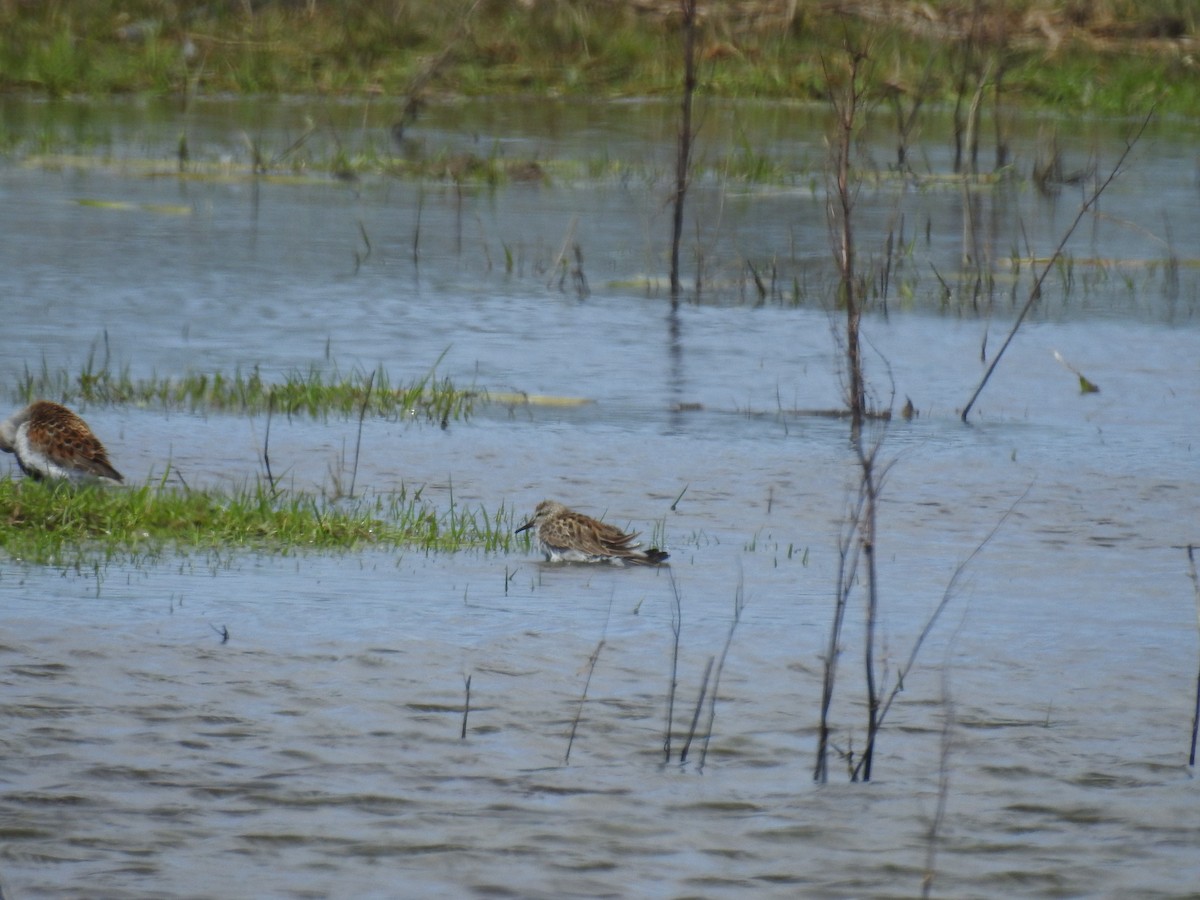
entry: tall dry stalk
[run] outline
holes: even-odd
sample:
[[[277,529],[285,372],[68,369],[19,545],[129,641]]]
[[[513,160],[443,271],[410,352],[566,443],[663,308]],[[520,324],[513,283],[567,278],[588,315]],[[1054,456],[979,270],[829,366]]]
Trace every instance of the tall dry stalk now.
[[[851,155],[853,151],[859,116],[866,93],[865,69],[868,58],[866,51],[848,45],[844,48],[848,61],[845,82],[840,88],[835,85],[836,79],[825,65],[825,76],[829,89],[828,99],[836,118],[833,146],[833,184],[827,202],[827,213],[833,235],[835,262],[839,278],[839,301],[846,310],[846,326],[845,347],[848,383],[846,399],[854,430],[860,430],[866,411],[865,381],[863,376],[860,331],[862,294],[856,271],[855,240],[852,215],[858,187],[852,180]]]
[[[868,704],[867,741],[864,757],[853,770],[856,777],[870,780],[874,739],[878,726],[880,695],[876,674],[875,636],[878,608],[878,585],[876,561],[876,523],[881,476],[876,459],[886,431],[882,429],[869,447],[863,436],[863,423],[868,414],[860,332],[864,291],[857,271],[853,214],[858,188],[851,160],[867,93],[868,51],[847,41],[843,48],[847,62],[839,78],[822,59],[830,106],[835,116],[831,184],[826,206],[839,282],[838,299],[846,313],[844,347],[847,382],[847,405],[851,419],[851,443],[859,471],[858,499],[840,546],[841,557],[833,622],[826,654],[817,755],[813,778],[819,782],[827,780],[830,743],[829,712],[833,696],[842,629],[848,602],[861,563],[866,586],[866,629],[863,661]]]
[[[690,177],[693,130],[692,122],[693,100],[697,82],[696,69],[697,0],[679,0],[682,17],[684,80],[681,104],[681,116],[677,144],[675,189],[673,199],[672,233],[670,267],[670,290],[673,305],[678,302],[680,292],[679,255],[683,226],[684,204]]]
[[[695,736],[698,726],[700,716],[702,712],[710,678],[715,662],[715,657],[710,656],[701,683],[700,691],[694,708],[689,730],[680,753],[679,760],[681,764],[686,763],[691,744]]]

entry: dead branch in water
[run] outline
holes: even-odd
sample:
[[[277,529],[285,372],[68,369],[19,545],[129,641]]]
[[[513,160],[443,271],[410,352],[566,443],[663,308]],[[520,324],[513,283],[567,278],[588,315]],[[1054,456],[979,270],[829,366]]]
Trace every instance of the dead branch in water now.
[[[875,643],[879,601],[877,569],[877,519],[880,490],[890,464],[877,472],[876,462],[885,431],[868,452],[864,449],[861,429],[854,432],[853,441],[860,468],[861,490],[864,500],[861,516],[857,528],[861,554],[866,570],[866,627],[864,651],[864,665],[868,710],[867,741],[859,762],[853,773],[853,781],[860,776],[865,782],[871,778],[875,740],[882,721],[879,687],[876,680]]]
[[[854,771],[855,778],[861,773],[864,780],[869,780],[870,759],[876,735],[898,695],[904,688],[906,678],[914,666],[921,649],[940,617],[955,595],[957,586],[968,567],[992,540],[1003,525],[1033,488],[1031,483],[1000,517],[986,536],[956,568],[950,579],[938,604],[930,615],[913,645],[907,660],[897,673],[895,682],[887,697],[879,707],[875,732],[869,733],[867,745]]]
[[[664,741],[664,762],[669,763],[671,754],[671,743],[673,723],[673,714],[677,687],[681,624],[681,596],[675,578],[673,569],[667,569],[673,595],[673,599],[671,607],[671,626],[673,633],[673,645],[670,677],[667,701],[667,717]]]
[[[827,204],[827,213],[839,283],[838,301],[846,307],[844,350],[848,379],[846,404],[851,420],[851,444],[859,466],[858,500],[840,546],[840,562],[834,615],[825,663],[820,725],[814,781],[826,781],[829,740],[828,716],[832,698],[845,611],[860,559],[866,568],[866,638],[864,660],[868,713],[868,750],[859,766],[865,780],[870,779],[870,751],[877,726],[879,699],[875,673],[874,645],[878,598],[875,558],[875,525],[881,474],[876,471],[876,459],[886,428],[869,450],[864,446],[863,423],[868,413],[860,331],[863,293],[856,267],[853,215],[858,189],[850,161],[867,92],[868,51],[847,39],[842,48],[847,60],[842,85],[822,57],[828,104],[836,119],[835,133],[831,141],[833,170]]]
[[[1044,264],[1029,292],[1029,296],[1005,339],[961,414],[961,420],[966,424],[971,410],[1032,307],[1041,296],[1043,283],[1064,252],[1066,245],[1087,213],[1093,209],[1104,192],[1122,170],[1126,159],[1145,131],[1154,113],[1152,108],[1131,136],[1126,139],[1125,147],[1106,178],[1092,192],[1085,200],[1050,257]]]
[[[743,579],[740,575],[735,595],[733,616],[725,642],[718,660],[713,680],[707,725],[705,731],[698,767],[698,771],[703,771],[715,720],[715,712],[720,680],[735,631],[745,604]]]
[[[855,430],[860,429],[866,412],[866,395],[859,334],[862,300],[856,268],[855,237],[852,219],[858,184],[852,180],[851,156],[857,131],[860,126],[858,118],[867,93],[865,66],[870,59],[866,50],[847,43],[843,48],[848,60],[844,87],[839,91],[835,85],[835,78],[824,58],[822,64],[828,91],[827,101],[836,118],[836,129],[833,141],[833,183],[827,202],[827,215],[833,236],[835,261],[839,278],[839,302],[844,305],[846,312],[845,354],[849,380],[847,402]]]
[[[710,677],[715,661],[715,657],[710,657],[701,681],[701,687],[693,713],[689,731],[680,754],[680,764],[685,763],[693,739],[695,735],[708,687]]]
[[[670,288],[672,303],[678,302],[680,292],[679,253],[683,227],[684,203],[690,178],[693,133],[692,118],[693,99],[697,83],[696,69],[697,55],[696,41],[697,21],[697,0],[679,0],[682,22],[684,77],[680,124],[677,143],[676,174],[673,207],[670,273]]]
[[[465,739],[467,734],[468,717],[470,706],[470,693],[472,677],[469,673],[465,679],[465,695],[460,739]]]
[[[856,576],[859,558],[860,543],[854,540],[862,513],[865,499],[861,483],[856,502],[849,515],[845,529],[839,541],[839,559],[834,612],[823,665],[822,694],[819,723],[817,752],[813,776],[814,782],[825,783],[828,779],[828,753],[830,742],[829,714],[832,702],[837,670],[837,661],[841,651],[841,638],[849,596]]]
[[[1197,733],[1200,726],[1200,671],[1197,672],[1196,699],[1191,736],[1189,759],[1189,766],[1195,766],[1197,743]],[[1200,627],[1200,580],[1197,576],[1197,570],[1194,555],[1194,545],[1188,545],[1187,550],[1189,562],[1189,572],[1194,588],[1197,606],[1198,629]]]
[[[564,764],[569,764],[570,755],[586,699],[591,680],[600,654],[606,642],[606,636],[612,605],[612,597],[610,596],[609,606],[601,636],[588,661],[586,678],[584,684],[570,730],[568,742],[564,758]]]

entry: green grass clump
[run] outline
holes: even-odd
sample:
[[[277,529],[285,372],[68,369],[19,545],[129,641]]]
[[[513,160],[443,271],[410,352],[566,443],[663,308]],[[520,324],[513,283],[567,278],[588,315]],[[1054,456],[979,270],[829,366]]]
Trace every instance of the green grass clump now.
[[[0,546],[8,557],[38,563],[70,565],[99,560],[157,558],[167,551],[225,554],[239,552],[293,553],[302,551],[349,552],[366,547],[427,552],[452,552],[471,549],[504,553],[521,539],[514,536],[515,516],[503,506],[491,513],[484,509],[439,509],[421,497],[419,489],[335,504],[305,493],[272,493],[264,484],[229,494],[198,490],[176,490],[160,484],[128,488],[80,487],[67,484],[0,478]]]
[[[395,384],[382,366],[373,372],[327,373],[313,367],[305,372],[292,372],[278,382],[266,380],[257,368],[248,373],[195,373],[175,378],[132,379],[127,369],[115,370],[106,362],[98,365],[90,358],[81,371],[49,370],[45,365],[37,374],[27,369],[15,386],[14,401],[27,403],[42,397],[66,404],[78,403],[143,406],[171,410],[230,412],[254,414],[270,411],[317,418],[332,415],[351,416],[366,412],[374,415],[415,417],[442,424],[469,418],[481,392],[456,388],[449,379],[435,379],[433,371],[407,384]]]

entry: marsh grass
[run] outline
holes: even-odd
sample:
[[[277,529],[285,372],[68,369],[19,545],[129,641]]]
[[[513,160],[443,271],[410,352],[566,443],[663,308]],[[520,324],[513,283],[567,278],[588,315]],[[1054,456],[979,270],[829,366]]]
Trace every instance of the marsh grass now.
[[[353,5],[275,0],[254,3],[164,4],[150,0],[65,0],[53,3],[0,3],[0,90],[30,90],[51,96],[131,92],[367,95],[406,99],[416,109],[428,95],[451,93],[478,96],[520,92],[592,97],[670,95],[679,85],[678,3],[543,0],[536,3],[464,0],[364,0]],[[981,54],[1001,58],[1005,97],[1027,104],[1101,113],[1137,113],[1153,99],[1164,113],[1196,111],[1200,90],[1187,38],[1195,36],[1200,14],[1191,0],[1106,0],[1085,4],[1033,4],[1027,0],[984,6],[943,2],[787,4],[745,1],[704,6],[697,45],[707,91],[718,96],[819,99],[823,91],[819,56],[870,29],[880,37],[895,88],[920,87],[933,103],[955,99],[961,34],[977,16],[973,32]]]
[[[39,371],[26,370],[13,388],[13,399],[24,404],[43,397],[67,404],[78,403],[140,406],[166,410],[211,411],[256,414],[272,411],[287,415],[305,415],[313,417],[373,415],[416,418],[443,425],[468,418],[483,394],[475,389],[457,389],[449,379],[438,379],[435,374],[436,365],[424,376],[406,384],[395,382],[382,367],[370,372],[323,371],[315,367],[287,374],[279,381],[267,380],[257,368],[247,373],[194,373],[179,377],[133,378],[127,367],[115,370],[106,358],[98,363],[93,352],[78,373],[65,369],[50,370],[44,363]]]
[[[520,540],[514,537],[515,516],[508,508],[440,509],[422,497],[421,490],[371,496],[349,503],[331,503],[308,493],[274,493],[264,483],[229,493],[174,489],[162,483],[126,488],[78,487],[67,484],[4,478],[0,480],[0,546],[8,557],[31,562],[68,565],[117,559],[157,559],[167,552],[231,554],[242,552],[293,553],[306,551],[336,553],[371,547],[397,551],[452,552],[467,550],[506,552]]]

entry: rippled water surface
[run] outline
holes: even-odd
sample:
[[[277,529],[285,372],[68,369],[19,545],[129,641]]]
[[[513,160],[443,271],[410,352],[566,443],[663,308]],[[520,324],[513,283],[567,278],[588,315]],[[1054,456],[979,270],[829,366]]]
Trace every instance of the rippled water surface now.
[[[1013,321],[1012,256],[1047,256],[1078,208],[1079,188],[1041,197],[1026,179],[1042,133],[1058,128],[1068,165],[1113,164],[1128,123],[1024,123],[1014,136],[1013,186],[966,193],[925,183],[863,192],[863,260],[880,258],[874,238],[902,216],[912,253],[897,273],[888,308],[866,322],[876,394],[912,400],[921,415],[889,426],[880,456],[889,466],[879,527],[881,676],[889,686],[957,569],[1015,502],[1014,512],[964,572],[883,727],[871,784],[850,783],[836,758],[828,785],[812,784],[823,655],[854,468],[844,421],[806,413],[841,403],[831,318],[819,114],[788,108],[713,109],[704,148],[712,161],[743,146],[818,176],[762,188],[708,174],[696,185],[687,278],[703,253],[707,282],[700,303],[671,304],[644,280],[662,275],[671,111],[651,105],[470,104],[431,110],[402,152],[541,161],[549,180],[485,185],[366,176],[348,183],[305,169],[287,181],[246,177],[249,142],[280,152],[318,120],[311,142],[386,140],[386,124],[355,108],[211,103],[188,114],[159,106],[50,106],[3,100],[3,124],[16,142],[83,145],[86,161],[21,158],[0,164],[0,377],[8,388],[28,370],[81,370],[90,354],[136,376],[384,367],[396,382],[437,370],[461,386],[588,399],[586,406],[488,406],[448,428],[384,419],[364,423],[358,485],[371,493],[420,486],[437,502],[529,511],[546,495],[665,539],[671,570],[547,566],[526,553],[169,556],[158,562],[56,568],[0,557],[0,877],[6,897],[461,896],[915,896],[929,868],[936,896],[1193,896],[1200,879],[1200,798],[1187,758],[1199,647],[1185,545],[1197,541],[1199,395],[1195,128],[1157,122],[1076,242],[964,426],[957,417]],[[260,477],[264,419],[95,406],[83,410],[130,481],[160,477],[168,462],[194,484],[237,486]],[[347,468],[357,421],[275,420],[270,449],[289,486],[320,492]],[[833,717],[838,748],[858,754],[864,737],[861,606],[848,619]],[[998,287],[984,302],[963,300],[963,227],[976,212]],[[221,176],[178,178],[169,159],[186,127],[193,158],[228,167]],[[947,141],[930,134],[921,166],[948,172]],[[679,652],[669,763],[663,757],[676,630]],[[764,276],[775,262],[776,285],[760,300],[749,267]],[[1102,389],[1085,396],[1055,351]],[[718,680],[699,698],[709,660],[721,661]],[[570,273],[578,243],[589,293]],[[945,305],[935,270],[957,293]]]

